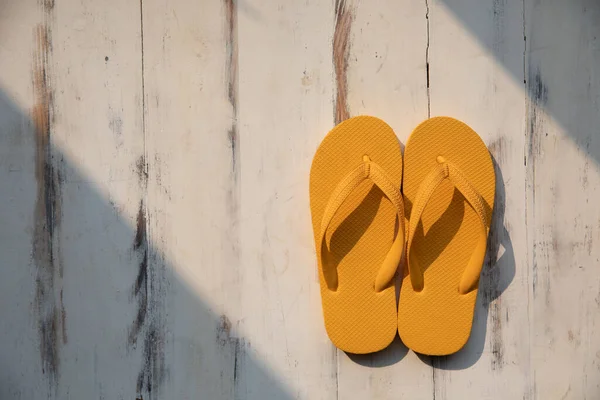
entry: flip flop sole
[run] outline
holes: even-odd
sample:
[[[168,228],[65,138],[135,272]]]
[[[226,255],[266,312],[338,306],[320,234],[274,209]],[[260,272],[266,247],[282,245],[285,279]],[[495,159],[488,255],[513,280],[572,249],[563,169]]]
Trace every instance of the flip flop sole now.
[[[397,186],[399,192],[402,176],[402,156],[399,142],[391,128],[381,120],[373,117],[362,116],[346,120],[331,130],[320,145],[313,159],[310,178],[310,205],[318,259],[323,312],[326,330],[332,342],[339,348],[347,352],[360,354],[378,351],[388,346],[395,337],[397,329],[397,319],[395,287],[391,285],[378,293],[374,289],[375,278],[394,239],[398,228],[395,208],[385,197],[380,189],[368,180],[361,183],[349,196],[335,215],[325,238],[329,246],[329,265],[321,266],[319,237],[324,210],[336,186],[347,174],[361,164],[365,155],[380,166]],[[323,267],[327,273],[337,274],[338,287],[335,291],[329,289],[325,281]]]
[[[444,180],[436,189],[423,212],[420,225],[415,232],[410,257],[417,257],[424,279],[423,291],[413,291],[410,276],[405,268],[400,294],[398,317],[398,331],[403,342],[415,352],[431,355],[447,355],[460,350],[469,339],[473,318],[477,289],[463,295],[458,292],[459,282],[479,238],[479,217],[449,180]],[[420,184],[436,165],[439,155],[457,166],[483,199],[487,228],[490,224],[494,204],[495,184],[495,172],[490,154],[480,137],[466,124],[448,117],[437,117],[425,121],[414,130],[406,145],[404,161],[405,165],[403,188],[406,217],[410,216],[412,206],[416,200]]]

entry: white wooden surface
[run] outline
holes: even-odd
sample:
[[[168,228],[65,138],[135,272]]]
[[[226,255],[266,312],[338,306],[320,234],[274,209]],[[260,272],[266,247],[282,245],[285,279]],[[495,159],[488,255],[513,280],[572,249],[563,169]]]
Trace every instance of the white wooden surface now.
[[[371,1],[143,0],[139,2],[72,0],[1,0],[0,7],[0,399],[8,399],[446,399],[600,399],[600,209],[597,202],[600,177],[600,5],[596,0],[481,0]],[[376,355],[349,356],[330,345],[323,328],[308,204],[308,176],[312,156],[322,137],[337,121],[363,113],[386,119],[404,143],[413,127],[428,116],[450,115],[468,122],[487,143],[497,165],[497,207],[471,338],[465,350],[439,359],[415,355],[398,340]]]

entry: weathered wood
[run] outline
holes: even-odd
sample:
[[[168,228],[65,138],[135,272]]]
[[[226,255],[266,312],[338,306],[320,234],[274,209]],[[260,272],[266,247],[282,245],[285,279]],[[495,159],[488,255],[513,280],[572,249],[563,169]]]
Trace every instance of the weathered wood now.
[[[164,367],[164,373],[153,376],[160,398],[235,398],[238,387],[240,363],[245,351],[243,337],[238,335],[240,278],[240,184],[237,69],[237,9],[234,1],[204,2],[145,0],[143,4],[143,58],[146,150],[145,160],[148,170],[147,218],[149,250],[149,266],[158,285],[154,294],[156,302],[148,320],[164,343],[160,361]],[[144,398],[152,394],[142,387]]]
[[[241,391],[239,398],[296,398],[327,399],[336,398],[337,378],[336,351],[326,336],[322,320],[318,278],[308,203],[308,178],[313,155],[324,134],[333,126],[334,114],[333,94],[332,37],[334,29],[334,5],[331,1],[297,2],[279,0],[270,2],[254,1],[238,2],[239,94],[238,120],[240,143],[241,187],[241,206],[239,228],[241,242],[240,273],[241,300],[240,327],[247,341],[247,356],[242,364]],[[260,365],[275,379],[274,385],[264,378]]]
[[[44,121],[42,107],[38,106],[47,97],[41,87],[38,73],[38,90],[34,90],[34,70],[43,71],[45,64],[37,27],[44,22],[43,12],[34,1],[15,4],[2,4],[1,13],[0,35],[2,39],[0,47],[0,183],[0,251],[1,258],[0,299],[2,306],[0,314],[0,397],[9,399],[46,398],[49,391],[49,385],[56,381],[50,377],[50,369],[44,377],[43,369],[52,363],[48,356],[56,354],[51,350],[44,352],[39,344],[44,338],[41,325],[46,316],[53,316],[56,307],[38,308],[36,290],[42,283],[35,283],[42,267],[32,261],[37,209],[41,209],[38,199],[43,193],[45,186],[38,167],[49,152],[42,126],[37,126],[33,122],[33,111],[36,107],[42,125]],[[52,292],[52,300],[48,305],[55,306],[55,298]]]
[[[600,391],[600,278],[597,270],[600,215],[595,199],[600,181],[600,53],[598,49],[600,6],[596,1],[431,0],[420,2],[320,0],[306,2],[237,0],[206,1],[172,0],[115,1],[3,1],[0,10],[0,263],[0,399],[82,398],[131,399],[356,399],[369,398],[596,399]],[[414,127],[429,115],[451,115],[471,125],[489,146],[497,167],[496,208],[471,339],[464,350],[446,358],[416,356],[397,339],[388,350],[363,357],[336,351],[324,332],[308,203],[308,178],[312,155],[325,134],[337,122],[364,113],[388,121],[403,144]]]
[[[61,334],[57,336],[56,398],[86,398],[92,392],[96,398],[134,398],[141,356],[145,356],[137,328],[146,306],[145,298],[140,300],[139,269],[144,267],[144,255],[139,252],[139,240],[135,229],[137,215],[145,190],[138,168],[139,159],[143,156],[141,54],[139,5],[111,1],[99,3],[72,1],[45,1],[45,15],[47,48],[46,83],[51,107],[48,130],[52,173],[50,185],[54,226],[41,227],[53,236],[50,255],[55,278],[54,286],[46,288],[60,309],[59,317]]]
[[[600,5],[597,1],[582,0],[566,3],[558,1],[538,2],[528,1],[525,15],[527,40],[526,73],[528,99],[525,160],[526,164],[529,273],[531,277],[530,308],[532,374],[530,386],[533,398],[592,399],[600,396],[600,277],[598,269],[600,250],[597,246],[600,220],[597,191],[600,183],[600,83],[598,79],[600,68],[600,54],[598,48]]]
[[[6,153],[22,153],[10,168],[12,201],[2,202],[3,214],[21,216],[14,227],[3,223],[3,236],[20,231],[20,246],[3,244],[3,257],[17,250],[20,260],[3,259],[7,264],[3,276],[27,274],[33,287],[15,294],[2,304],[24,304],[27,308],[20,318],[2,318],[8,328],[2,332],[18,332],[26,341],[4,341],[2,374],[16,371],[13,382],[2,386],[7,398],[83,398],[88,396],[114,398],[135,396],[135,389],[128,381],[135,380],[136,348],[128,346],[128,326],[135,317],[131,300],[138,262],[133,250],[135,215],[142,196],[135,164],[143,149],[141,122],[141,86],[139,26],[130,22],[140,20],[139,7],[115,2],[93,3],[42,1],[9,5],[9,14],[3,21],[3,29],[21,32],[7,41],[16,47],[2,60],[10,60],[10,68],[3,68],[3,89],[25,100],[13,105],[6,97],[2,107],[2,140],[8,139]],[[20,122],[5,129],[7,119]],[[23,229],[31,238],[25,239]],[[14,368],[22,362],[24,368]]]

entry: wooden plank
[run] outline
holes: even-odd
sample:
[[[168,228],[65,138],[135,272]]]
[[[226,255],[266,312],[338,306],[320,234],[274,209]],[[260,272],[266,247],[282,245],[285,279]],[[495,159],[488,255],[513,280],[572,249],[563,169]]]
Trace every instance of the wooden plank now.
[[[428,107],[426,73],[427,27],[425,3],[384,1],[371,2],[339,2],[339,10],[334,36],[346,34],[348,42],[346,54],[334,51],[334,63],[336,67],[336,82],[339,88],[345,83],[347,92],[344,97],[337,95],[338,104],[345,99],[346,103],[340,108],[347,111],[346,117],[367,114],[381,118],[393,128],[400,141],[404,144],[413,128],[427,117]],[[430,399],[432,395],[431,369],[397,339],[390,347],[376,354],[363,356],[350,356],[338,350],[338,364],[339,398],[357,399],[362,398],[382,399],[408,396],[412,399]],[[346,70],[338,68],[339,59],[347,59]]]
[[[240,238],[242,243],[240,264],[241,300],[241,316],[240,327],[247,339],[247,356],[243,364],[240,386],[243,391],[239,399],[283,398],[329,399],[337,397],[335,350],[325,334],[321,310],[318,278],[308,203],[308,187],[309,171],[314,152],[324,135],[333,126],[332,35],[334,28],[334,6],[331,1],[295,2],[276,0],[268,3],[257,1],[238,2],[239,34],[239,109],[238,120],[240,144],[241,190]],[[277,385],[271,388],[256,365],[261,360],[276,378]]]
[[[526,18],[527,46],[526,60],[528,97],[526,159],[527,167],[529,244],[530,256],[532,330],[531,334],[532,380],[532,398],[588,399],[597,398],[600,391],[600,312],[600,281],[597,268],[600,251],[597,246],[600,216],[596,201],[600,175],[600,125],[599,92],[600,55],[598,48],[600,6],[597,2],[580,0],[566,4],[559,1],[537,2],[527,1]]]
[[[139,26],[130,22],[139,20],[139,6],[114,2],[94,3],[41,1],[7,4],[8,12],[3,19],[3,28],[15,33],[6,37],[10,58],[11,68],[3,68],[3,81],[15,95],[24,97],[23,105],[9,111],[9,119],[21,119],[18,131],[7,132],[12,141],[7,150],[15,155],[8,169],[12,182],[11,201],[3,202],[13,216],[23,218],[15,227],[15,232],[22,232],[23,224],[32,237],[16,236],[22,245],[9,244],[14,255],[8,275],[18,279],[19,293],[5,292],[13,297],[3,304],[24,304],[29,326],[23,326],[18,318],[7,318],[12,324],[2,333],[18,331],[23,339],[2,341],[11,364],[2,370],[15,370],[14,380],[6,398],[40,398],[89,397],[90,393],[102,398],[134,397],[137,350],[128,345],[128,327],[136,316],[131,300],[138,262],[133,250],[135,217],[142,194],[135,166],[143,148],[141,125],[141,82]]]
[[[435,399],[456,398],[465,396],[484,399],[523,398],[529,391],[528,327],[529,317],[527,305],[529,282],[527,270],[527,259],[525,210],[525,168],[523,164],[525,99],[523,84],[523,9],[520,2],[489,1],[474,3],[458,0],[430,1],[429,76],[431,116],[448,115],[464,121],[477,132],[488,146],[495,162],[496,172],[496,203],[488,247],[488,256],[482,272],[472,332],[468,343],[459,353],[446,357],[426,360],[434,367]]]
[[[137,286],[144,261],[139,246],[139,234],[135,229],[145,189],[138,165],[144,151],[142,124],[142,91],[140,21],[139,4],[110,1],[100,3],[65,0],[60,2],[45,1],[47,53],[46,77],[51,105],[48,129],[52,174],[45,200],[53,202],[51,210],[54,226],[44,226],[52,240],[50,256],[55,279],[51,286],[42,289],[51,291],[60,309],[59,326],[56,373],[59,378],[55,389],[57,398],[86,398],[92,393],[99,398],[134,398],[140,369],[147,351],[137,329],[141,314],[147,311]],[[38,222],[45,217],[37,214]]]
[[[200,5],[185,1],[144,1],[144,64],[147,112],[146,129],[149,172],[149,220],[151,241],[167,255],[174,273],[169,282],[169,337],[166,353],[170,379],[162,394],[167,398],[187,396],[205,398],[293,398],[295,390],[309,398],[326,398],[334,389],[335,364],[330,364],[332,349],[324,334],[319,311],[318,291],[311,244],[307,210],[298,213],[307,199],[308,169],[317,138],[329,127],[331,115],[330,84],[328,80],[330,22],[320,3],[306,9],[284,5],[264,7],[259,3],[227,1]]]
[[[159,320],[149,319],[150,324],[164,343],[162,357],[163,374],[154,376],[159,386],[159,398],[234,398],[243,340],[237,333],[239,298],[239,176],[236,117],[236,90],[235,9],[232,2],[205,2],[144,0],[143,4],[144,38],[144,65],[146,159],[148,171],[148,203],[149,268],[160,283],[155,290]],[[144,398],[152,393],[143,389]]]
[[[37,167],[40,150],[47,150],[32,117],[34,108],[43,97],[42,91],[34,91],[33,69],[38,65],[32,55],[39,54],[39,44],[36,27],[43,22],[43,12],[35,1],[2,3],[0,31],[0,184],[3,188],[0,192],[0,248],[2,275],[0,282],[0,349],[0,369],[2,373],[0,388],[0,398],[12,399],[45,398],[49,392],[48,383],[55,383],[44,376],[39,325],[42,313],[34,302],[38,269],[32,258],[34,235],[36,200],[44,184],[40,182]]]

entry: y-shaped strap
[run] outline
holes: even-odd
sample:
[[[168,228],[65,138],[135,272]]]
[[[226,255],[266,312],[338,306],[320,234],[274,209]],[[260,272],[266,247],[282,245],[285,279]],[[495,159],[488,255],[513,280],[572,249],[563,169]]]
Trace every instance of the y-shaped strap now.
[[[422,291],[424,284],[423,272],[420,268],[416,257],[411,256],[411,250],[416,230],[424,210],[431,197],[441,182],[445,179],[449,179],[465,198],[477,215],[479,220],[479,238],[477,244],[468,264],[461,278],[458,289],[461,294],[466,294],[477,287],[486,251],[488,226],[483,199],[456,165],[448,162],[441,156],[437,158],[438,164],[426,177],[421,184],[412,209],[409,225],[407,249],[407,262],[413,290]]]
[[[337,290],[337,273],[333,271],[326,271],[328,249],[325,238],[327,230],[335,214],[347,198],[364,180],[369,179],[377,185],[394,206],[398,217],[399,231],[376,277],[374,287],[376,292],[380,292],[387,286],[394,276],[402,255],[404,242],[404,206],[400,190],[377,164],[371,161],[368,156],[363,156],[363,163],[343,178],[333,192],[326,206],[322,219],[320,231],[321,255],[321,260],[323,271],[327,285],[330,290]]]

